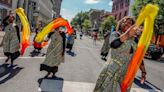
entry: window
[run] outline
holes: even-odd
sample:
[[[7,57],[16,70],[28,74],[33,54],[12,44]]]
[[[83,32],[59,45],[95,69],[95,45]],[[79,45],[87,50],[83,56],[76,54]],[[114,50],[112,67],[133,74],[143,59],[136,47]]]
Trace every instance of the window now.
[[[119,15],[119,21],[121,18],[121,11]]]
[[[120,5],[120,9],[123,9],[123,2],[121,2]]]
[[[112,10],[113,11],[115,11],[115,5],[113,5]]]
[[[127,16],[127,11],[125,11],[124,14],[124,16]]]
[[[129,6],[130,1],[129,0],[125,0],[125,6]]]
[[[128,0],[126,0],[126,6],[129,6],[130,1]]]
[[[116,12],[118,9],[118,5],[116,5]]]

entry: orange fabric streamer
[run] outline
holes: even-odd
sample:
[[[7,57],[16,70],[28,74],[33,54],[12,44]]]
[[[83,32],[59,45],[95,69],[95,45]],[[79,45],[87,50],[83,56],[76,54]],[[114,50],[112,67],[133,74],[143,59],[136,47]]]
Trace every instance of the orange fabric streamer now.
[[[25,50],[30,44],[30,28],[28,20],[24,12],[24,10],[25,9],[20,8],[16,9],[16,12],[18,16],[19,16],[23,27],[22,32],[21,46],[21,55],[23,55],[25,51]]]
[[[65,26],[67,30],[67,34],[72,34],[73,33],[73,29],[71,28],[69,24],[65,19],[61,18],[58,18],[56,19],[50,23],[45,27],[44,27],[42,31],[38,33],[35,39],[36,42],[41,43],[46,35],[48,34],[55,29],[62,26]]]
[[[43,48],[49,43],[47,42],[42,42],[41,44],[34,41],[33,44],[35,48]]]

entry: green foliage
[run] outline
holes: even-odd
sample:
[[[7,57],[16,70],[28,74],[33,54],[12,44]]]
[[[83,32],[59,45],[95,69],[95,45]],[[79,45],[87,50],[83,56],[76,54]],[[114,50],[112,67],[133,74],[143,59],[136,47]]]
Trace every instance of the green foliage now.
[[[155,33],[161,32],[159,33],[164,32],[164,0],[135,0],[135,4],[131,7],[133,15],[134,15],[136,18],[142,8],[147,4],[149,3],[156,4],[159,6],[159,12],[156,18],[155,23]]]
[[[85,31],[86,30],[87,30],[91,28],[91,21],[89,19],[85,19],[83,23],[82,24],[82,25]]]
[[[72,20],[71,23],[72,25],[79,26],[77,25],[82,26],[83,22],[87,19],[89,20],[89,17],[88,12],[81,12],[76,15],[75,16]]]
[[[100,26],[101,31],[105,32],[106,31],[111,31],[112,26],[116,26],[117,23],[114,17],[112,16],[107,16],[109,17],[105,18],[103,22],[101,22],[101,28]]]

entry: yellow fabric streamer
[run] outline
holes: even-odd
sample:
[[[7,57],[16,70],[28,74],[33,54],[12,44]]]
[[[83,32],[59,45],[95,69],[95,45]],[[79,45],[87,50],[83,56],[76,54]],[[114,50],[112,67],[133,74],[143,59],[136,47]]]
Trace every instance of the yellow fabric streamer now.
[[[25,50],[27,47],[28,46],[30,45],[30,28],[28,20],[24,12],[24,9],[20,8],[19,8],[15,10],[17,11],[16,12],[20,19],[23,27],[22,29],[22,33],[21,44],[21,55],[23,55]]]
[[[47,23],[47,27],[46,25],[42,30],[43,31],[40,31],[37,35],[35,39],[36,42],[41,43],[44,39],[45,36],[55,29],[59,27],[64,26],[66,27],[67,31],[68,34],[72,34],[73,33],[73,29],[71,28],[69,24],[65,19],[61,18],[58,18],[54,20],[48,24]]]

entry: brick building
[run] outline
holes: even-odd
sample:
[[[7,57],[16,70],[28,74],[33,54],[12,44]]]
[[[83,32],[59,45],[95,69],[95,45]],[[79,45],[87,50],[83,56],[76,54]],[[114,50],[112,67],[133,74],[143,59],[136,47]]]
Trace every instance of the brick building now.
[[[119,20],[125,16],[129,15],[129,12],[130,0],[112,0],[113,2],[112,13],[116,20]]]
[[[92,27],[93,28],[99,29],[101,21],[101,16],[104,14],[104,10],[92,9],[89,11],[89,16],[91,21]]]

